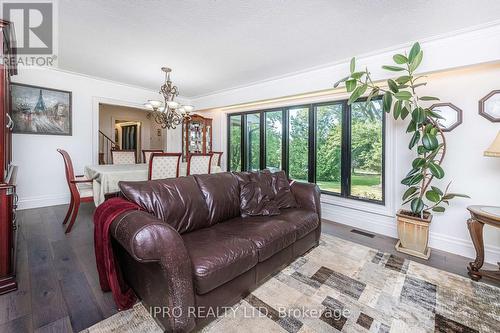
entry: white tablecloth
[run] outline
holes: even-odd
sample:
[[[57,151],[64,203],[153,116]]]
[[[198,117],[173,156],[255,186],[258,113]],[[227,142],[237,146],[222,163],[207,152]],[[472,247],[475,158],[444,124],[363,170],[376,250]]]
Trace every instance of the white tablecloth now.
[[[93,189],[95,206],[97,206],[104,202],[106,194],[119,192],[118,181],[143,181],[148,179],[148,164],[131,164],[127,165],[123,164],[121,165],[96,165],[86,166],[84,169],[84,173],[86,177],[93,180]],[[186,176],[187,163],[182,162],[180,165],[180,176]],[[212,173],[217,173],[222,171],[219,166],[212,167]]]

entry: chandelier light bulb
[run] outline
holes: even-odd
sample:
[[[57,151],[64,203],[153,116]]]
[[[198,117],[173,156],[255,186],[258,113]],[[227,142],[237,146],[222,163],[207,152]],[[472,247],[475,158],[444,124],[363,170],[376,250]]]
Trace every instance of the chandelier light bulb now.
[[[153,108],[157,108],[161,107],[163,103],[161,101],[155,100],[149,100],[148,102]]]
[[[184,111],[187,113],[192,112],[194,110],[194,106],[190,105],[184,105],[183,108],[184,106]]]
[[[178,108],[180,104],[178,102],[172,101],[168,101],[167,103],[168,107],[174,109]]]

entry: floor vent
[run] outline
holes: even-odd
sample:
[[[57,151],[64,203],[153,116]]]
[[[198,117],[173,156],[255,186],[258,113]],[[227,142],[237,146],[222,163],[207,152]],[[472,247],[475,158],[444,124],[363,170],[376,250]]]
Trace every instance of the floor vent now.
[[[350,232],[365,236],[365,237],[374,238],[375,236],[376,235],[366,232],[355,229],[352,229]]]

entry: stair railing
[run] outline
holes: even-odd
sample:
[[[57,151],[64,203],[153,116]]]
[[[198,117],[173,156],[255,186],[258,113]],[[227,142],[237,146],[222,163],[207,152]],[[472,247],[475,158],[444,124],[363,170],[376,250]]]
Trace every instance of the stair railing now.
[[[120,149],[120,146],[113,140],[101,131],[99,129],[99,164],[112,164],[111,151],[116,149]]]

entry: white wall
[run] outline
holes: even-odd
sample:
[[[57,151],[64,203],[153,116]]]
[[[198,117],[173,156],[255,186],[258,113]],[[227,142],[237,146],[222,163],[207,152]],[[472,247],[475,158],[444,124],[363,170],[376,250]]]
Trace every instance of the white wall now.
[[[424,55],[421,73],[434,73],[429,78],[429,83],[422,93],[441,97],[442,101],[451,102],[464,111],[464,123],[447,135],[449,147],[444,165],[447,174],[445,181],[453,180],[452,191],[470,194],[471,200],[458,199],[453,201],[450,208],[445,214],[436,215],[431,226],[431,247],[470,257],[476,256],[465,224],[469,215],[465,207],[472,204],[500,205],[500,160],[481,156],[500,129],[500,123],[493,123],[478,115],[478,100],[492,90],[500,88],[500,26],[492,26],[484,29],[422,42]],[[294,104],[293,100],[274,101],[282,97],[327,90],[321,97],[301,97],[301,101],[308,101],[345,98],[345,92],[331,89],[333,82],[344,76],[348,68],[348,62],[236,89],[194,99],[192,103],[198,107],[208,107],[207,113],[214,117],[214,137],[214,147],[225,152],[224,164],[227,156],[226,125],[226,114],[238,110],[261,109],[270,106]],[[413,155],[407,148],[409,138],[405,132],[405,124],[388,119],[386,149],[386,197],[387,203],[385,207],[326,196],[322,197],[324,218],[391,236],[397,236],[394,214],[401,204],[400,198],[405,188],[398,183],[407,171]],[[387,78],[390,74],[379,70],[381,65],[391,63],[392,54],[403,51],[396,47],[394,51],[378,53],[361,57],[358,62],[363,65],[368,65],[375,78]],[[485,226],[486,261],[494,263],[500,260],[500,230]],[[253,105],[245,104],[255,101],[262,101]]]
[[[349,59],[332,64],[256,83],[235,89],[226,90],[221,92],[192,98],[192,102],[199,110],[257,101],[323,90],[332,88],[334,82],[344,77],[349,67],[348,63]],[[440,71],[482,63],[495,62],[500,59],[500,23],[484,26],[471,29],[419,41],[424,51],[424,61],[421,65],[419,70],[424,73]],[[369,54],[356,55],[359,69],[369,67],[374,77],[382,79],[389,77],[390,73],[381,69],[381,64],[392,64],[392,55],[409,49],[413,42],[409,40],[408,44],[395,46],[387,49],[375,51]]]
[[[157,92],[118,83],[51,69],[21,69],[19,75],[13,77],[13,81],[17,82],[45,87],[72,91],[73,129],[73,136],[67,136],[13,134],[13,162],[19,166],[18,185],[19,205],[20,209],[54,205],[69,202],[69,193],[65,179],[62,157],[56,152],[57,148],[65,149],[71,154],[76,174],[82,174],[84,166],[97,163],[98,103],[105,103],[135,107],[141,107],[143,103],[149,99],[159,99]],[[180,140],[180,134],[178,138],[173,135],[172,142]]]

